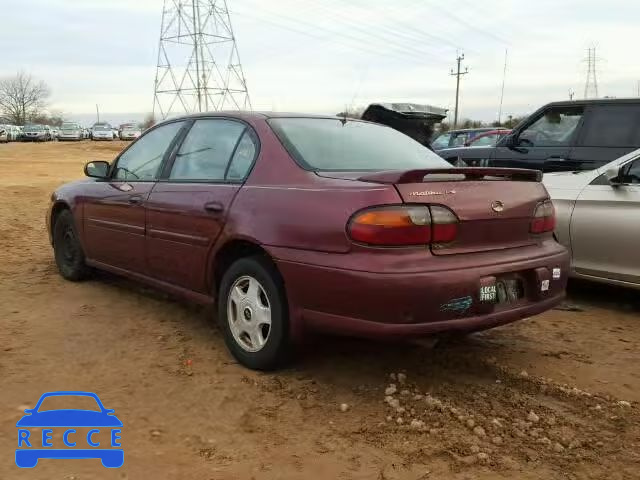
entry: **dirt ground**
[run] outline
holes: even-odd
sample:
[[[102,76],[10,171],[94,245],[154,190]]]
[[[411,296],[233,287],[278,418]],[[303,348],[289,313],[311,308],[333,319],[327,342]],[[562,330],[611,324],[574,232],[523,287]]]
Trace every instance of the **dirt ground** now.
[[[83,163],[89,160],[113,159],[123,143],[85,143],[11,144],[0,146],[0,479],[386,479],[639,479],[640,471],[640,300],[637,292],[579,283],[572,283],[567,307],[509,326],[453,342],[392,345],[319,336],[303,347],[295,364],[281,372],[264,374],[245,370],[230,358],[208,311],[116,277],[103,275],[84,283],[67,283],[57,275],[43,221],[51,190],[65,181],[81,177]],[[32,470],[19,470],[14,463],[18,421],[25,408],[32,408],[42,393],[57,390],[95,391],[123,422],[124,467],[110,471],[97,460],[43,460]]]

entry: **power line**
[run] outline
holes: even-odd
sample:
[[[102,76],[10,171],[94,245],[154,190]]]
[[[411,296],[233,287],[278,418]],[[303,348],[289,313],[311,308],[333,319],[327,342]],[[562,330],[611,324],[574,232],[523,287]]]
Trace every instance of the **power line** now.
[[[300,18],[281,14],[276,15],[270,15],[263,11],[261,16],[256,16],[254,12],[238,11],[242,16],[265,22],[296,33],[319,38],[335,37],[330,41],[346,46],[378,55],[389,55],[402,56],[423,62],[428,53],[398,40],[397,36],[382,35],[378,33],[373,33],[365,28],[367,24],[361,25],[350,24],[339,30],[300,20]],[[382,44],[389,53],[377,52],[375,43]],[[327,35],[319,37],[315,34],[319,32]],[[300,30],[294,27],[304,27],[306,30]],[[282,23],[288,21],[292,24]],[[440,58],[436,61],[443,62]],[[351,44],[341,43],[345,41]]]
[[[469,73],[468,68],[465,67],[465,69],[462,73],[461,68],[461,63],[464,58],[464,53],[463,53],[457,57],[457,69],[456,73],[452,68],[450,73],[452,76],[456,76],[456,94],[455,105],[454,122],[453,127],[456,128],[458,123],[459,101],[460,77]]]

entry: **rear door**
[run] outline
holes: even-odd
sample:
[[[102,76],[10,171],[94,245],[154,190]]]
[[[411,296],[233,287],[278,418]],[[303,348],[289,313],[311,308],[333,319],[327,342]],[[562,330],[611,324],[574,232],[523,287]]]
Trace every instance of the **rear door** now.
[[[629,104],[614,104],[592,105],[587,108],[585,115],[584,124],[570,155],[570,163],[577,170],[590,170],[598,168],[640,147],[640,103],[631,103]]]
[[[575,271],[581,274],[635,283],[640,283],[640,256],[639,252],[640,226],[640,158],[626,163],[622,180],[624,184],[619,186],[612,186],[604,175],[597,178],[582,191],[576,202],[571,222],[572,259]]]
[[[584,110],[584,106],[551,106],[530,119],[526,125],[513,134],[513,143],[508,147],[508,142],[500,142],[496,148],[494,157],[490,166],[502,167],[529,168],[544,171],[557,171],[570,170],[570,153],[581,123]]]
[[[209,255],[225,224],[232,202],[247,176],[258,152],[258,140],[252,129],[240,121],[221,118],[196,120],[176,153],[166,166],[161,179],[154,188],[148,200],[146,248],[148,270],[154,278],[191,290],[206,293],[206,273],[210,260]]]
[[[126,150],[116,160],[111,172],[111,178],[107,181],[98,181],[92,184],[84,201],[84,232],[86,255],[91,259],[115,267],[142,274],[146,273],[145,256],[145,229],[146,201],[157,178],[162,162],[185,122],[175,122],[159,126],[152,130]]]

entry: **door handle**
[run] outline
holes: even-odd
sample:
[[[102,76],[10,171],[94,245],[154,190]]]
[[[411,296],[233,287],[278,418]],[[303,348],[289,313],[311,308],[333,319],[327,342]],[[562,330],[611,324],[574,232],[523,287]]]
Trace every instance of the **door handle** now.
[[[546,159],[546,161],[550,161],[565,162],[567,161],[567,159],[563,157],[557,156],[551,156]]]
[[[140,195],[133,195],[128,198],[129,205],[130,204],[135,205],[139,205],[143,203],[143,197]]]
[[[224,208],[223,204],[219,202],[209,202],[204,205],[204,209],[208,212],[213,213],[219,213],[223,212]]]

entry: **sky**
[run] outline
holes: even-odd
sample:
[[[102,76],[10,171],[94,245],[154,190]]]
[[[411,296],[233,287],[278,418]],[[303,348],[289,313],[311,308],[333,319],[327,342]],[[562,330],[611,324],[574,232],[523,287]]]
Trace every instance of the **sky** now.
[[[453,109],[455,102],[455,77],[450,74],[459,53],[464,52],[463,66],[470,70],[461,78],[460,117],[493,122],[498,116],[506,52],[507,57],[502,117],[524,115],[553,100],[584,97],[587,49],[596,46],[599,96],[629,97],[639,95],[640,65],[635,59],[640,3],[627,0],[482,0],[268,0],[227,0],[252,106],[256,110],[332,113],[377,102],[415,102]],[[103,119],[116,123],[140,119],[153,109],[153,91],[164,0],[0,0],[0,78],[23,70],[44,81],[51,87],[50,110],[61,112],[66,118],[92,123],[98,103]]]

